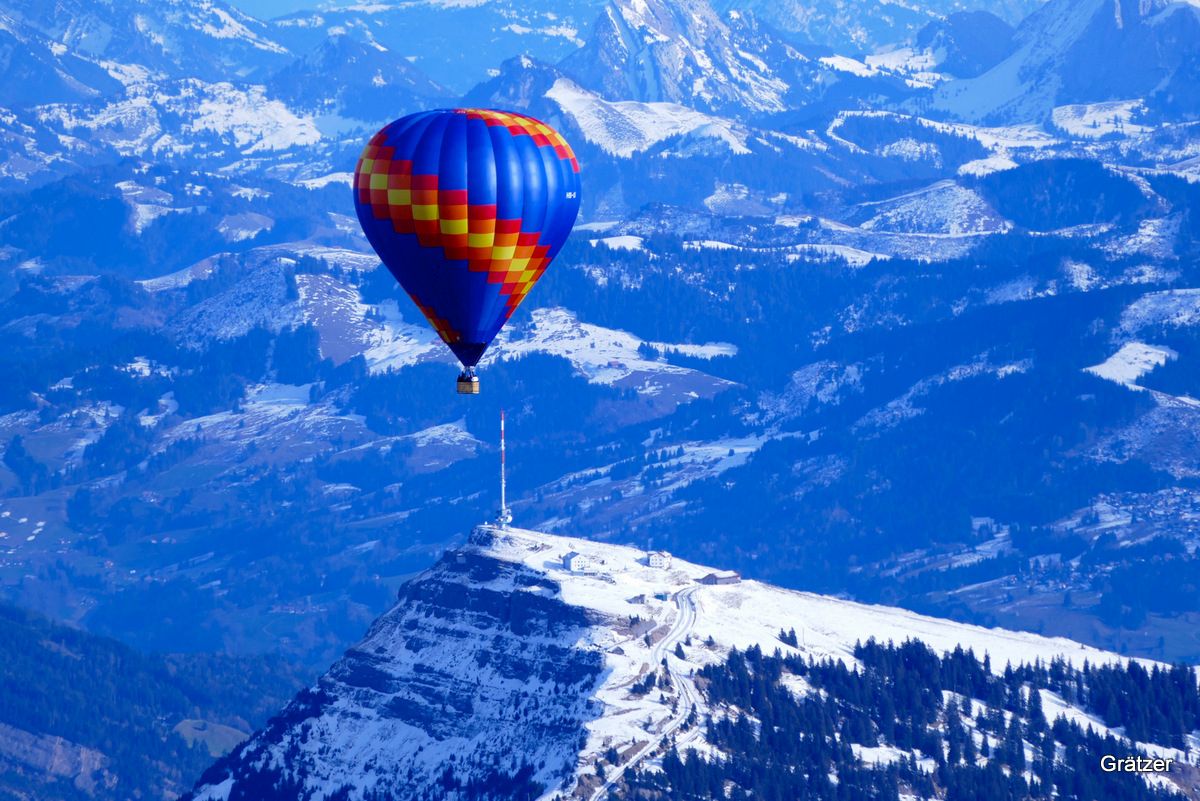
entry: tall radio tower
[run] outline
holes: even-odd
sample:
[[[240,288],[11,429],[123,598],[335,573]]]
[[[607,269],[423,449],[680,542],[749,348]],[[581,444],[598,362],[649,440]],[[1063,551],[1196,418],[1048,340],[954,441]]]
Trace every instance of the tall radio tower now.
[[[501,408],[500,417],[500,505],[497,523],[499,528],[506,529],[512,521],[512,514],[506,502],[506,459],[505,436],[505,419],[504,410]]]

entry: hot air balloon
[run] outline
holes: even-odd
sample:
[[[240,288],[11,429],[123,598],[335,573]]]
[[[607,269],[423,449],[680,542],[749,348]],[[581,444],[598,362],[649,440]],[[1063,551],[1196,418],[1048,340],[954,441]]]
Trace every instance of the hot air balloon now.
[[[446,109],[415,113],[388,124],[371,138],[357,165],[354,182],[355,208],[362,228],[379,257],[464,367],[456,386],[461,394],[478,394],[480,385],[474,369],[488,346],[561,249],[576,219],[580,202],[579,165],[570,147],[554,129],[538,120],[517,113],[486,109]]]

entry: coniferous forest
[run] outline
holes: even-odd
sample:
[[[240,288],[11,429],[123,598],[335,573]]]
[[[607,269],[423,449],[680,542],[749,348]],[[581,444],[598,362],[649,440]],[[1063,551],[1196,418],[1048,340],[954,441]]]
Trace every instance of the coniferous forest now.
[[[700,799],[851,801],[938,797],[950,801],[1011,801],[1048,798],[1083,801],[1136,801],[1182,797],[1135,774],[1103,772],[1099,758],[1145,755],[1130,740],[1186,749],[1188,735],[1200,728],[1200,690],[1194,670],[1185,666],[1147,669],[1138,664],[1073,667],[1064,661],[1009,666],[997,676],[988,659],[960,649],[939,656],[923,643],[881,644],[872,640],[854,649],[860,666],[764,653],[756,647],[732,654],[724,663],[701,669],[698,680],[715,712],[702,737],[721,755],[674,746],[658,766],[635,771],[619,797],[637,801]],[[1047,696],[1079,711],[1074,720],[1046,714]]]

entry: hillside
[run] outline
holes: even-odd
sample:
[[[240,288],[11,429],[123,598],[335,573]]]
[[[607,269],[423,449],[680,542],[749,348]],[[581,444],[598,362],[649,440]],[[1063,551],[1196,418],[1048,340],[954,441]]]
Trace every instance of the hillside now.
[[[1022,750],[1021,717],[1034,720],[1029,738],[1040,745],[1049,722],[1062,740],[1084,735],[1072,722],[1113,738],[1110,747],[1145,750],[1177,760],[1179,769],[1150,783],[1128,776],[1125,798],[1145,797],[1186,785],[1191,769],[1187,751],[1200,745],[1200,690],[1194,670],[1136,663],[1066,640],[977,627],[745,581],[717,586],[704,583],[714,569],[678,560],[666,567],[649,567],[642,551],[522,530],[485,528],[401,589],[397,604],[330,671],[235,752],[209,769],[192,797],[198,801],[299,799],[316,790],[343,799],[530,798],[625,798],[630,787],[668,786],[704,758],[715,771],[733,753],[727,725],[746,726],[743,716],[767,713],[733,688],[768,669],[800,703],[837,695],[836,683],[853,684],[845,665],[896,673],[891,659],[935,672],[950,694],[913,702],[928,717],[919,724],[904,712],[906,701],[898,689],[880,688],[891,700],[888,712],[855,724],[865,728],[851,737],[844,706],[831,707],[826,725],[842,732],[854,753],[832,761],[848,771],[914,760],[916,775],[946,761],[927,742],[988,736],[975,723],[1012,708],[1007,737]],[[1121,682],[1127,676],[1177,688],[1148,707],[1141,737],[1154,730],[1159,744],[1131,742],[1110,716],[1109,726],[1088,706],[1103,706],[1105,682]],[[798,743],[833,735],[796,720],[772,736],[771,743]],[[991,760],[972,751],[964,770],[986,770]],[[884,797],[897,778],[892,774],[878,789],[851,798]],[[970,722],[948,723],[961,705]],[[951,651],[942,675],[937,655]],[[910,734],[897,733],[895,714]],[[883,644],[909,642],[897,652]],[[931,787],[922,797],[944,797]],[[817,799],[821,784],[807,783]],[[1038,703],[1019,700],[1039,693]]]
[[[198,654],[143,655],[115,641],[65,627],[5,604],[0,606],[0,777],[0,797],[8,801],[115,801],[133,798],[174,798],[195,779],[210,760],[232,749],[294,692],[301,678],[279,658],[224,658]]]

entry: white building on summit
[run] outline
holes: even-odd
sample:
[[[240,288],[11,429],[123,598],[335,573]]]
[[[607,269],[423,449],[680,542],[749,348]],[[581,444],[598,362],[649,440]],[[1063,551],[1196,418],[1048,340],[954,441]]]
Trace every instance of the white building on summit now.
[[[648,567],[660,569],[670,569],[672,559],[671,554],[665,551],[653,551],[648,553],[647,558]]]
[[[564,556],[562,560],[564,568],[572,573],[591,574],[598,572],[598,566],[595,560],[588,556],[574,551],[571,551]]]

